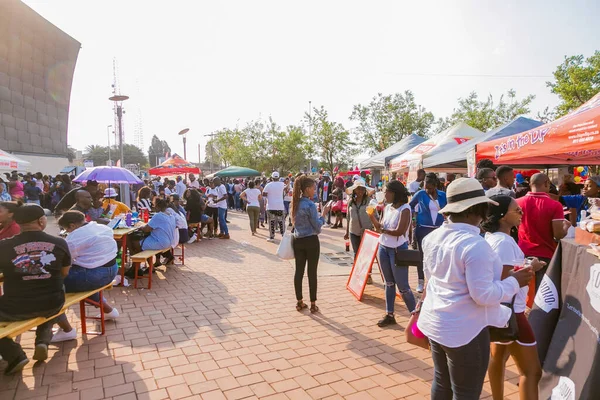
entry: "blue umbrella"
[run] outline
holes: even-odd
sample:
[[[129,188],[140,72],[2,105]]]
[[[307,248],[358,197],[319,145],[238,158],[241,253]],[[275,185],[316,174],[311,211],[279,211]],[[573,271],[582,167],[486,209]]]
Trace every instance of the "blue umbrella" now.
[[[81,183],[85,181],[92,180],[101,183],[130,184],[143,184],[144,182],[130,171],[124,168],[108,166],[101,166],[85,170],[74,179],[73,182]]]

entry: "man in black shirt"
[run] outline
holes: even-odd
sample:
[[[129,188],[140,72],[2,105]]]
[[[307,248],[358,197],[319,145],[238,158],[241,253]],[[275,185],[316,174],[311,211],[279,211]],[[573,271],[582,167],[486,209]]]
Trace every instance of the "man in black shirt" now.
[[[28,204],[18,207],[14,214],[14,220],[20,225],[21,233],[11,238],[0,241],[0,270],[4,275],[4,295],[0,297],[0,321],[17,321],[40,317],[48,318],[59,313],[64,303],[63,279],[68,273],[71,263],[71,256],[66,242],[62,239],[43,232],[46,226],[47,221],[43,208],[34,204]],[[4,373],[8,375],[20,371],[29,361],[19,344],[15,343],[11,338],[0,338],[0,356],[9,363]],[[37,327],[33,360],[42,361],[48,357],[48,345],[52,337],[51,329],[53,324],[52,320]]]

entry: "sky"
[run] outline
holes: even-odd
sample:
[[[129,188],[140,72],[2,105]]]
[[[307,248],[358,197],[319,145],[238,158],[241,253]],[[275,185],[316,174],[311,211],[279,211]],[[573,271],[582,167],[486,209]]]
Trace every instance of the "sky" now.
[[[600,1],[548,1],[488,0],[402,1],[305,0],[300,2],[256,0],[207,1],[203,0],[106,0],[99,2],[75,0],[22,0],[29,6],[82,44],[74,75],[69,118],[69,145],[80,150],[91,144],[107,145],[107,125],[113,124],[112,93],[113,59],[117,60],[120,92],[131,97],[124,104],[125,141],[132,144],[135,120],[140,114],[143,127],[145,153],[154,134],[168,142],[173,152],[183,155],[183,146],[179,131],[188,127],[187,154],[189,161],[198,161],[198,143],[204,160],[205,135],[225,127],[243,126],[248,121],[271,117],[281,126],[300,123],[311,102],[314,107],[324,106],[332,119],[351,129],[355,124],[348,119],[355,104],[366,104],[379,92],[389,94],[411,90],[419,103],[438,118],[449,116],[460,98],[475,90],[482,98],[490,94],[497,98],[510,89],[516,89],[518,99],[534,93],[531,117],[548,106],[555,107],[559,99],[545,86],[556,67],[568,56],[579,54],[589,56],[599,49],[600,25]]]

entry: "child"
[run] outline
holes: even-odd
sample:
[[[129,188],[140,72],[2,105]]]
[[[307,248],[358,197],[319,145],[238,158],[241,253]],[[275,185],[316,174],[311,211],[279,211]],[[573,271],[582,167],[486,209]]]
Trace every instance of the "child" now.
[[[343,228],[343,193],[338,187],[332,192],[331,209],[334,216],[335,214],[336,219],[332,229]]]

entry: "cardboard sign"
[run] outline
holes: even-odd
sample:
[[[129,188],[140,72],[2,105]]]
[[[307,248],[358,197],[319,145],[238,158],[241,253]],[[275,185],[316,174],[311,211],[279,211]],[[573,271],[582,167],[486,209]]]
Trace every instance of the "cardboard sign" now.
[[[360,302],[362,298],[368,277],[372,269],[373,263],[376,257],[379,244],[378,241],[380,235],[377,233],[366,229],[363,235],[360,246],[347,283],[347,288]]]

